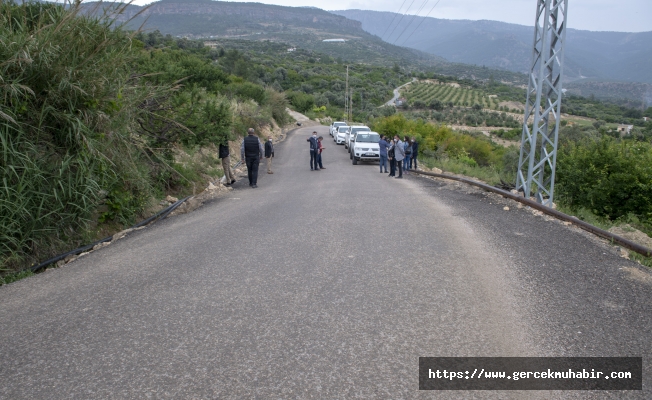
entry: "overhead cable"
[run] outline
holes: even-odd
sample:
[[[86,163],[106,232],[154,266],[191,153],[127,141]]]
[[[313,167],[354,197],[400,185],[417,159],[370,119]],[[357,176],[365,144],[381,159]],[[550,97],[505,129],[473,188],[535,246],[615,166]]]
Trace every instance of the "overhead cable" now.
[[[398,37],[394,40],[393,44],[397,44],[396,43],[414,22],[416,18],[420,13],[428,2],[430,0],[425,0],[422,4],[418,11],[414,14],[412,18],[408,24]]]
[[[406,2],[408,0],[404,0],[403,2],[396,13],[394,13],[394,17],[393,17],[391,22],[390,23],[386,28],[386,29],[382,36],[381,34],[381,39],[383,39],[385,35],[395,20],[400,11]]]
[[[418,29],[422,23],[426,20],[441,0],[438,0],[429,12],[420,22],[415,29],[406,39],[401,45],[402,46],[407,42]]]
[[[390,38],[396,29],[400,24],[400,23],[405,15],[406,14],[402,14],[400,19],[397,24],[392,31],[388,37],[388,39]],[[411,7],[415,0],[413,0],[409,7],[406,9],[405,13],[407,13]]]

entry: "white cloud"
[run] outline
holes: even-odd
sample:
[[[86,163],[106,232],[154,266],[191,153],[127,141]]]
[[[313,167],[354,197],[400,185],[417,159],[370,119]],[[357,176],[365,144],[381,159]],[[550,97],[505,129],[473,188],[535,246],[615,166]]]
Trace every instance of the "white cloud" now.
[[[622,31],[631,32],[652,31],[652,0],[569,0],[569,28],[599,31]],[[536,0],[442,0],[432,13],[431,17],[448,19],[495,20],[526,25],[533,25],[536,5]],[[263,0],[262,3],[289,6],[312,6],[330,10],[357,9],[396,12],[404,0],[332,0],[327,2],[319,1],[284,0]],[[413,13],[419,9],[424,0],[406,0],[403,13],[411,2],[409,13]],[[438,0],[428,0],[420,15],[425,15]],[[148,4],[149,0],[137,0],[137,4]],[[237,2],[246,0],[232,0]]]

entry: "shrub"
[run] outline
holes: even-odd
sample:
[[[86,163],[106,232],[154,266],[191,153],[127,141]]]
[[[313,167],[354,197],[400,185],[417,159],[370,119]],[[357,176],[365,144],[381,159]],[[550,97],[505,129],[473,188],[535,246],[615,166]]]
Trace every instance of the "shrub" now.
[[[412,103],[412,106],[417,109],[422,109],[426,108],[426,103],[420,100],[417,100]]]
[[[213,144],[217,145],[231,139],[232,117],[231,106],[227,100],[208,93],[204,89],[193,87],[192,89],[180,93],[174,97],[174,119],[180,123],[173,128],[179,135],[171,140],[178,140],[187,145],[204,145]]]
[[[284,93],[279,92],[273,89],[267,89],[267,105],[270,109],[273,119],[281,126],[285,125],[290,121],[290,117],[287,113],[286,110],[288,106],[288,102],[286,97]]]
[[[303,113],[309,111],[314,107],[315,103],[314,97],[311,95],[299,92],[291,92],[287,94],[287,96],[290,102],[298,111]]]
[[[440,100],[434,99],[435,100],[431,100],[429,104],[429,108],[433,110],[440,111],[444,109],[444,105],[443,104]]]
[[[233,95],[238,97],[244,100],[250,99],[256,101],[258,104],[263,105],[267,98],[267,93],[263,87],[259,85],[249,82],[240,82],[236,83],[233,83],[228,86],[226,90]]]
[[[620,142],[606,135],[598,140],[584,140],[579,143],[571,142],[562,147],[558,157],[556,190],[562,200],[571,207],[586,207],[598,215],[614,219],[631,214],[637,215],[641,219],[650,220],[652,216],[652,144],[636,142]]]
[[[503,154],[506,150],[502,147],[493,145],[483,137],[474,137],[469,135],[453,132],[449,127],[434,125],[421,120],[407,120],[404,115],[399,114],[373,121],[372,128],[377,132],[391,136],[398,135],[402,137],[406,135],[415,136],[421,144],[419,148],[421,153],[436,154],[445,154],[452,158],[462,157],[465,161],[469,157],[478,165],[485,166],[493,165],[502,168]]]

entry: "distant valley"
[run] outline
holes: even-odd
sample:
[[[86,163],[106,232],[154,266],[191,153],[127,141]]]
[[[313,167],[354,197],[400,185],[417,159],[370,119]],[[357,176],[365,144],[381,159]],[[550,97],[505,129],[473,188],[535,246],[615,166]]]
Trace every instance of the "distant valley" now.
[[[151,4],[148,8],[132,5],[118,18],[134,29],[142,27],[147,31],[159,30],[163,33],[179,37],[202,38],[215,41],[237,39],[278,42],[331,57],[332,62],[340,61],[385,66],[399,65],[409,71],[429,71],[474,80],[496,80],[520,85],[527,84],[526,72],[531,58],[532,27],[491,21],[447,20],[432,18],[404,18],[399,25],[392,25],[395,13],[355,10],[330,12],[310,7],[287,7],[253,3],[240,3],[205,0],[163,0]],[[565,67],[566,87],[570,93],[610,100],[627,99],[652,105],[652,32],[638,33],[592,32],[569,29]],[[93,10],[98,3],[84,3],[85,10]],[[344,43],[324,42],[329,39],[345,39]]]
[[[440,73],[471,79],[486,79],[493,78],[518,84],[526,83],[526,76],[506,70],[492,70],[485,67],[449,62],[441,57],[426,52],[390,44],[365,31],[360,22],[316,8],[308,7],[287,7],[254,3],[242,3],[205,0],[163,0],[151,4],[148,8],[132,5],[118,18],[122,22],[129,21],[128,26],[134,29],[142,27],[146,31],[158,30],[165,34],[191,38],[206,38],[210,40],[241,39],[287,43],[289,47],[299,47],[329,56],[336,60],[374,65],[392,66],[398,64],[408,70],[421,69],[435,69]],[[86,10],[97,12],[97,3],[83,3]],[[323,42],[329,39],[345,39],[345,43]]]
[[[389,30],[387,28],[395,17],[395,13],[358,10],[333,11],[333,13],[361,22],[364,30],[387,41],[440,56],[452,62],[482,65],[492,68],[501,68],[516,72],[527,73],[531,59],[533,27],[486,20],[477,21],[463,20],[451,20],[416,17],[412,23],[412,18],[396,19]],[[565,75],[570,81],[586,78],[593,79],[652,83],[652,32],[634,33],[610,32],[597,32],[568,29],[565,63]]]

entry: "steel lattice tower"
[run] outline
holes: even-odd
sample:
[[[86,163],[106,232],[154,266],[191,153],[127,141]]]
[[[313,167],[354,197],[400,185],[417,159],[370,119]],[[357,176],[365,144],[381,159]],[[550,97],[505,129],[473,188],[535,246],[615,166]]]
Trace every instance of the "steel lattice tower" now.
[[[562,97],[562,79],[567,19],[568,0],[537,0],[537,8],[532,62],[530,71],[526,106],[525,111],[516,187],[527,198],[534,191],[537,202],[552,207],[554,191],[555,169]],[[533,123],[531,131],[529,125],[530,119]]]

